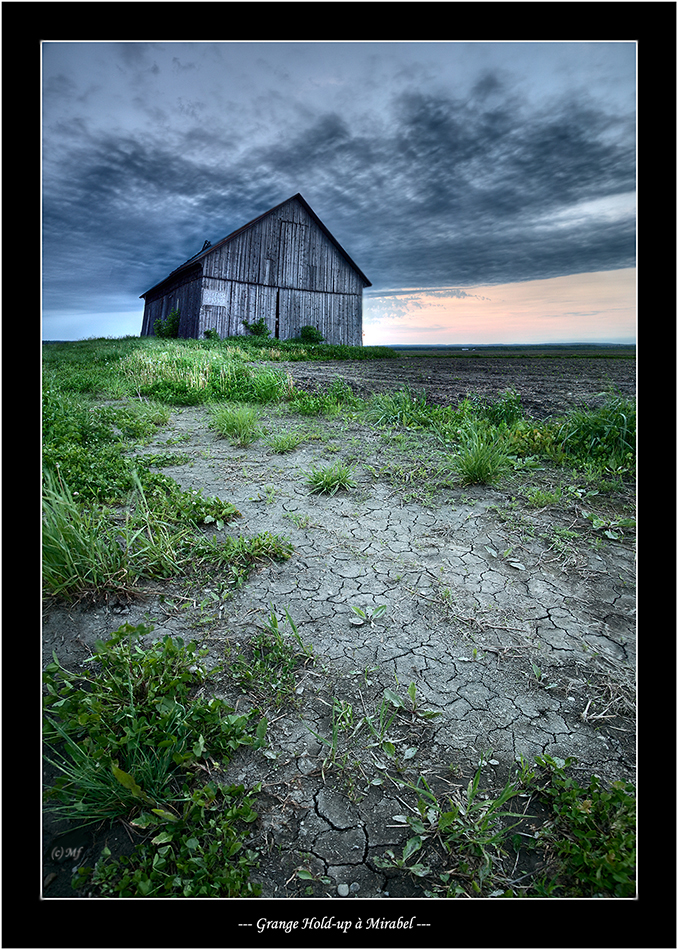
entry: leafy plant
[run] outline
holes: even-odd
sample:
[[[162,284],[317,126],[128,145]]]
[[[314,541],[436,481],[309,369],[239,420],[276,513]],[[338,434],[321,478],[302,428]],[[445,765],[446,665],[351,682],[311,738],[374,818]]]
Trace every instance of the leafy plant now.
[[[236,682],[243,688],[259,694],[267,701],[272,700],[277,707],[284,702],[296,702],[296,671],[301,660],[304,664],[313,659],[313,647],[303,644],[296,625],[286,609],[285,618],[289,631],[283,632],[275,612],[271,610],[267,624],[248,644],[247,655],[239,651],[229,669]]]
[[[299,339],[304,343],[311,344],[317,344],[322,343],[324,338],[320,332],[316,327],[310,325],[306,325],[301,327]]]
[[[243,325],[249,334],[255,337],[268,339],[271,332],[264,318],[260,318],[259,320],[251,323],[246,320],[242,320]]]
[[[226,786],[209,783],[201,789],[193,791],[185,802],[181,818],[159,830],[144,815],[134,825],[156,832],[149,842],[139,846],[131,856],[111,860],[111,852],[106,846],[94,869],[81,867],[73,883],[74,888],[86,883],[103,897],[207,897],[218,898],[259,896],[262,888],[249,880],[251,868],[257,865],[257,854],[244,847],[242,824],[247,828],[257,817],[252,796],[241,786]]]
[[[380,618],[387,610],[387,605],[381,605],[371,612],[367,612],[356,606],[351,605],[351,609],[357,616],[351,618],[351,623],[358,626],[368,623],[372,626],[374,626],[374,621]]]
[[[415,682],[411,682],[406,690],[409,701],[409,708],[412,713],[426,719],[431,719],[443,715],[441,711],[425,710],[419,709],[419,702],[417,696],[417,690]],[[407,703],[396,693],[389,689],[384,689],[384,697],[393,705],[402,711],[407,709]]]
[[[174,307],[165,319],[160,318],[156,319],[153,325],[153,332],[155,337],[165,339],[177,338],[179,329],[180,319],[180,311]]]
[[[420,863],[408,863],[411,857],[420,851],[422,847],[424,839],[418,835],[409,839],[403,847],[402,856],[397,858],[393,850],[387,849],[383,856],[374,856],[374,862],[377,867],[384,868],[404,870],[418,877],[427,877],[431,872],[430,867]]]
[[[220,770],[243,744],[257,749],[264,745],[267,723],[256,710],[240,716],[222,701],[195,696],[195,689],[206,677],[199,660],[208,652],[169,636],[144,648],[139,639],[152,633],[151,627],[123,625],[105,642],[98,642],[90,660],[92,671],[71,673],[55,659],[44,671],[44,738],[47,759],[60,774],[53,786],[44,790],[47,809],[79,826],[125,818],[136,832],[156,833],[152,841],[139,847],[130,857],[111,862],[107,848],[96,868],[80,868],[73,882],[75,888],[87,882],[100,896],[251,896],[257,891],[247,880],[254,855],[244,852],[239,822],[249,823],[256,818],[251,797],[242,787],[202,784],[199,776]]]
[[[539,786],[539,792],[550,804],[557,819],[549,832],[549,839],[559,858],[557,865],[551,872],[552,880],[556,879],[565,896],[595,896],[634,897],[636,892],[635,878],[636,850],[636,811],[635,790],[629,782],[616,781],[606,790],[597,776],[591,776],[588,786],[582,787],[564,772],[575,760],[571,758],[561,761],[545,754],[535,760],[546,780]]]
[[[148,647],[141,647],[140,638],[151,633],[152,627],[124,625],[105,642],[99,641],[89,662],[95,667],[95,673],[70,674],[56,659],[45,669],[45,721],[43,737],[57,759],[51,759],[65,778],[45,794],[61,816],[87,823],[128,815],[141,807],[162,803],[163,811],[177,800],[177,789],[172,783],[179,770],[210,755],[227,760],[239,745],[255,743],[252,726],[255,715],[237,716],[221,701],[190,697],[195,685],[205,679],[196,645],[167,637]],[[265,723],[263,719],[255,739],[262,745]]]

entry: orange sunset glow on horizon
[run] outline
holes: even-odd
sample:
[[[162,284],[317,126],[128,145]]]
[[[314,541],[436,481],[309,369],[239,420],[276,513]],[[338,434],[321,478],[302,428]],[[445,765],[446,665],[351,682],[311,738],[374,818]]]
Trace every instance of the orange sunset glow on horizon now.
[[[537,280],[464,288],[407,289],[366,295],[364,301],[364,345],[459,344],[527,344],[597,342],[634,343],[636,338],[636,268],[588,273]]]

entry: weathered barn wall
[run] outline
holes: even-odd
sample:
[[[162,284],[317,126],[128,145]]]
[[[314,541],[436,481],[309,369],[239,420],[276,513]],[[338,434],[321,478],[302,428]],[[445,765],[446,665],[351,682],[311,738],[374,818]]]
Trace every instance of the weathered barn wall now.
[[[303,325],[314,325],[328,342],[362,345],[362,291],[369,283],[321,225],[298,194],[199,254],[199,263],[191,268],[190,277],[183,268],[146,294],[146,309],[142,334],[150,333],[157,315],[165,317],[174,305],[181,311],[180,336],[202,338],[206,329],[214,329],[223,337],[247,333],[242,320],[252,323],[264,318],[272,337],[284,340],[297,337]]]
[[[173,308],[180,311],[179,337],[192,338],[197,337],[202,293],[202,267],[198,265],[186,271],[182,271],[174,280],[168,279],[146,296],[142,335],[152,335],[156,319],[165,320]]]

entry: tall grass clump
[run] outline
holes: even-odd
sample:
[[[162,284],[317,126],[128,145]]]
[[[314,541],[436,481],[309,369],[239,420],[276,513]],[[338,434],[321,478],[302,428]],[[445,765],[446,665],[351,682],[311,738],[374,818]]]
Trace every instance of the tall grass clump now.
[[[259,423],[259,411],[255,405],[229,403],[214,410],[210,424],[221,436],[230,438],[233,443],[240,446],[246,446],[257,440],[261,434],[261,429]]]
[[[289,408],[292,412],[306,416],[317,416],[321,415],[331,417],[342,411],[348,411],[361,408],[363,404],[362,400],[354,394],[351,388],[340,378],[335,378],[327,388],[311,392],[299,389],[292,389],[289,401]]]
[[[600,408],[574,410],[561,422],[556,431],[557,440],[567,460],[578,467],[598,470],[627,471],[634,469],[636,450],[636,401],[613,394]]]
[[[482,419],[495,426],[511,427],[524,417],[524,413],[519,394],[512,390],[507,390],[496,399],[492,399],[475,394],[471,394],[464,403],[476,417]]]
[[[132,590],[142,578],[169,577],[180,572],[188,554],[190,529],[170,524],[157,517],[148,505],[140,481],[136,479],[137,491],[131,507],[119,520],[109,510],[79,503],[63,479],[46,470],[44,474],[42,532],[42,574],[44,588],[49,595],[71,600],[90,592],[101,594],[113,590]]]
[[[67,486],[47,471],[44,477],[42,529],[42,572],[44,588],[52,595],[70,598],[90,588],[107,589],[121,580],[127,571],[125,554],[113,535],[110,525],[102,514],[77,504]]]
[[[466,425],[461,433],[461,442],[451,461],[451,466],[460,476],[463,484],[492,484],[497,482],[505,472],[511,468],[511,462],[506,452],[504,443],[490,427],[479,425]]]
[[[132,353],[124,362],[121,369],[131,388],[137,395],[149,397],[173,405],[197,405],[216,400],[230,400],[244,402],[273,403],[288,397],[292,385],[286,373],[266,367],[252,366],[227,348],[213,345],[203,346],[188,346],[183,342],[158,346]]]

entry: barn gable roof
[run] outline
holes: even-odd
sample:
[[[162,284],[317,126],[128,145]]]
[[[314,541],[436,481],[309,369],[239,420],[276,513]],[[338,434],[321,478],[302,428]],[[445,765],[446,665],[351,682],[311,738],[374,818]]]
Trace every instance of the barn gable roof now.
[[[358,275],[367,287],[373,286],[360,269],[326,227],[300,193],[280,203],[229,234],[217,242],[206,247],[183,263],[160,282],[141,295],[141,299],[172,277],[178,276],[184,269],[194,265],[210,254],[246,231],[290,201],[297,200],[304,208],[317,225]]]

